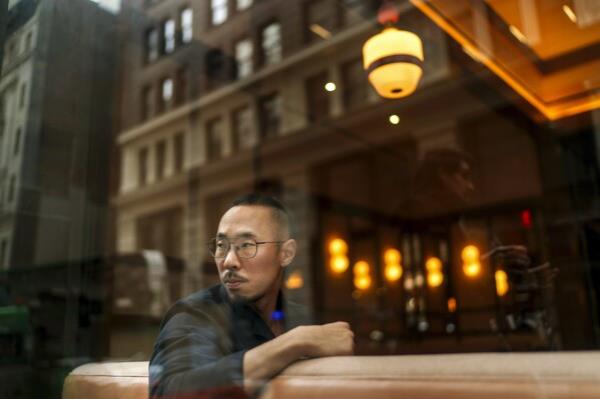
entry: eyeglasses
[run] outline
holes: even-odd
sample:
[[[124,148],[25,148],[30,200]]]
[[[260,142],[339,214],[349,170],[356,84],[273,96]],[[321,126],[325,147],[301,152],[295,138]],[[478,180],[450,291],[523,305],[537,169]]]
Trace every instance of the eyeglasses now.
[[[259,245],[272,243],[277,244],[283,243],[286,241],[266,241],[258,242],[253,239],[244,239],[236,243],[232,243],[226,238],[213,238],[208,243],[208,248],[211,254],[215,258],[223,258],[227,255],[232,245],[238,257],[248,259],[256,256]]]

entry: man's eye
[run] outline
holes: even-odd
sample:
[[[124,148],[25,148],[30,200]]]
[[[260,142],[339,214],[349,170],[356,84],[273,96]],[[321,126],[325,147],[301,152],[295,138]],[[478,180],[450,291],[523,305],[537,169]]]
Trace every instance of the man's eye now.
[[[253,242],[244,242],[239,245],[239,247],[242,249],[246,249],[254,247],[256,244]]]
[[[215,245],[217,247],[215,248],[221,249],[225,248],[227,245],[225,241],[217,241]]]

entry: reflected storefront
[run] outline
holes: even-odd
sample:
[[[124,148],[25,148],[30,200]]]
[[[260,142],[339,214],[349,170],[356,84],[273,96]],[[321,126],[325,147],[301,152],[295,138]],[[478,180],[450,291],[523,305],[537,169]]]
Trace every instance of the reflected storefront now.
[[[93,70],[81,79],[109,79],[115,90],[92,87],[84,96],[104,95],[88,107],[90,119],[102,107],[111,123],[78,125],[45,117],[21,130],[25,162],[14,158],[16,126],[34,118],[40,103],[77,94],[76,86],[58,94],[50,83],[24,117],[18,110],[15,72],[29,74],[13,45],[30,15],[36,15],[44,29],[52,29],[36,7],[70,13],[62,2],[10,1],[0,93],[2,101],[2,188],[23,193],[1,220],[2,306],[27,305],[51,294],[65,303],[65,312],[80,312],[60,325],[73,336],[82,329],[82,296],[69,291],[90,284],[98,327],[86,327],[84,340],[97,333],[99,342],[43,358],[53,363],[62,358],[147,360],[163,313],[175,299],[220,282],[205,243],[214,236],[220,217],[234,198],[254,190],[282,198],[294,216],[299,255],[286,272],[286,293],[293,300],[306,304],[318,322],[348,320],[356,334],[357,354],[412,354],[499,351],[543,351],[597,349],[600,344],[600,51],[600,8],[592,0],[386,1],[400,13],[396,28],[417,34],[423,45],[422,76],[414,93],[398,99],[383,98],[373,89],[363,62],[363,44],[384,28],[377,20],[383,1],[277,0],[248,1],[124,0],[116,11],[100,1],[76,0],[104,11],[100,38],[114,38],[114,71]],[[13,244],[12,234],[52,235],[48,214],[70,216],[65,232],[98,238],[98,249],[72,239],[65,253],[44,245]],[[49,266],[65,268],[61,288],[23,284]],[[92,149],[104,152],[83,166],[87,178],[58,178],[80,168],[75,161],[65,165],[61,158]],[[60,132],[84,132],[71,148],[42,138],[64,137],[47,128],[58,124]],[[53,189],[59,182],[99,196],[80,196]],[[39,215],[28,234],[20,231],[24,215]],[[55,65],[54,55],[42,51],[31,60]],[[32,173],[28,164],[43,159],[48,172]],[[85,204],[75,216],[67,213],[68,204]],[[407,62],[400,48],[394,62]],[[28,200],[34,191],[38,207]],[[33,347],[45,344],[33,338]]]

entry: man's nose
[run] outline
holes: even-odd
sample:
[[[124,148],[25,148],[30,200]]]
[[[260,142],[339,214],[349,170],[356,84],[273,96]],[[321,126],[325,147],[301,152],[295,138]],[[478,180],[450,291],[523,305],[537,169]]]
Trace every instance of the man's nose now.
[[[228,251],[225,256],[223,265],[227,268],[239,268],[240,266],[240,260],[235,247],[234,245],[230,245],[230,247]]]

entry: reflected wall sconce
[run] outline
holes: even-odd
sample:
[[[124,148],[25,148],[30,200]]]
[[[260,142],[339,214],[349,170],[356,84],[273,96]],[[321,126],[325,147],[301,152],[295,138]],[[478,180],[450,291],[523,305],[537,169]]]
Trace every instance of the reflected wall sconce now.
[[[353,268],[354,276],[354,285],[357,289],[362,290],[366,290],[370,288],[372,281],[370,274],[370,265],[365,261],[360,261],[356,262]]]
[[[495,273],[496,291],[498,296],[502,297],[503,296],[508,292],[509,288],[508,278],[507,273],[503,270],[497,270]]]
[[[438,287],[442,284],[444,280],[444,276],[442,272],[442,262],[439,258],[435,257],[430,257],[426,262],[425,266],[427,273],[427,283],[430,288],[434,288]]]
[[[424,59],[422,41],[417,35],[411,32],[399,30],[393,26],[398,20],[398,12],[393,4],[389,1],[385,1],[379,11],[378,20],[384,27],[383,31],[367,40],[363,46],[363,66],[368,76],[368,80],[381,97],[392,99],[406,97],[415,91],[423,73],[423,65]]]
[[[296,271],[289,275],[289,276],[286,281],[285,285],[287,289],[293,290],[302,288],[304,284],[304,281],[302,275],[299,271]]]
[[[336,274],[340,274],[344,272],[348,269],[349,265],[349,260],[347,255],[348,247],[346,243],[343,239],[339,238],[335,238],[330,241],[328,246],[329,260],[329,267],[332,272]]]
[[[463,261],[463,271],[466,276],[472,278],[477,276],[481,273],[480,252],[478,248],[474,245],[469,245],[464,247],[461,253],[461,257]]]
[[[393,283],[397,281],[402,277],[403,272],[402,263],[401,265],[402,257],[400,251],[391,247],[384,252],[384,277],[389,283]]]

